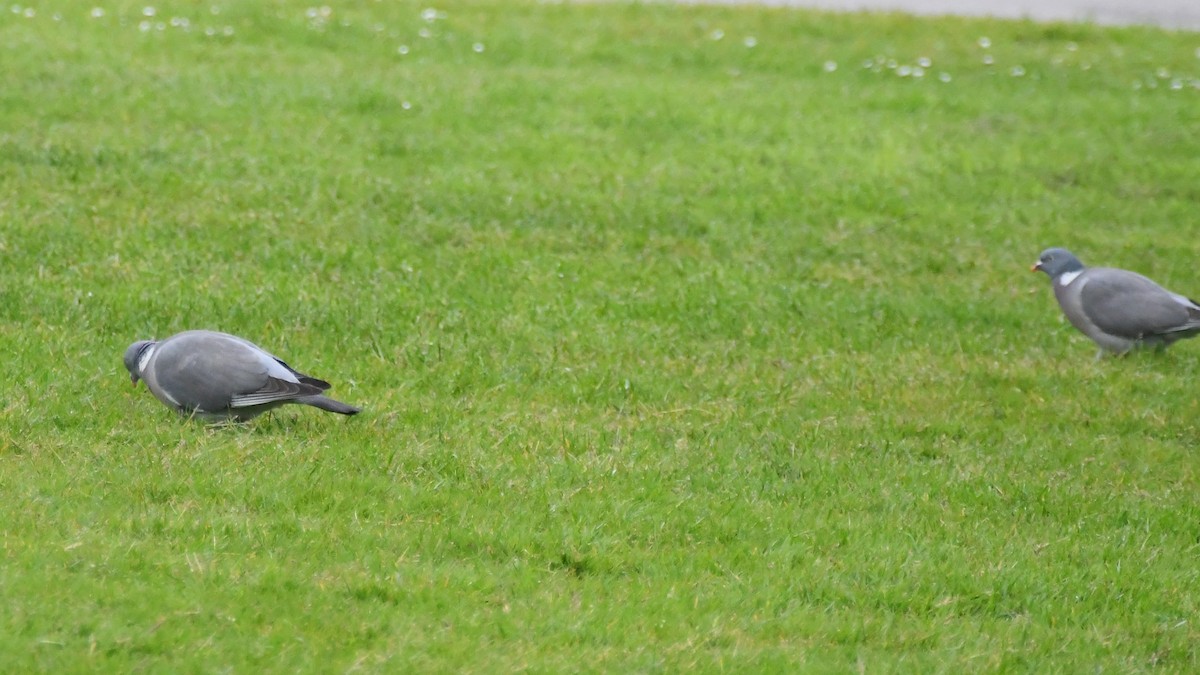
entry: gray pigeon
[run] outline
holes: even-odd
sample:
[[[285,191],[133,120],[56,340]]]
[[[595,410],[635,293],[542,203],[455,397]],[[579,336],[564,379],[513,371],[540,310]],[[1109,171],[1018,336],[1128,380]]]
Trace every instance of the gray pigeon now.
[[[1062,248],[1051,248],[1043,251],[1031,271],[1043,271],[1050,277],[1055,296],[1063,312],[1072,325],[1089,337],[1100,347],[1097,359],[1106,351],[1121,355],[1140,346],[1153,346],[1161,349],[1180,339],[1193,337],[1200,332],[1200,304],[1186,297],[1166,290],[1150,279],[1134,272],[1112,268],[1088,268],[1070,252]]]
[[[125,352],[124,361],[134,385],[141,379],[158,399],[184,416],[194,416],[210,421],[247,420],[286,403],[298,403],[345,415],[354,415],[361,410],[322,395],[331,385],[325,381],[302,374],[283,361],[248,341],[226,333],[202,330],[181,332],[162,341],[141,341],[133,343]]]

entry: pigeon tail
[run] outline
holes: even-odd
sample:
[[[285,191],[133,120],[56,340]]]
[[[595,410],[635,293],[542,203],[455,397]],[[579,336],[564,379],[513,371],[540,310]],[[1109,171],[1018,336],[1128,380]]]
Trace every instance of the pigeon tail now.
[[[296,398],[295,402],[313,406],[327,411],[345,415],[354,415],[360,412],[361,409],[341,402],[322,395],[313,395]]]

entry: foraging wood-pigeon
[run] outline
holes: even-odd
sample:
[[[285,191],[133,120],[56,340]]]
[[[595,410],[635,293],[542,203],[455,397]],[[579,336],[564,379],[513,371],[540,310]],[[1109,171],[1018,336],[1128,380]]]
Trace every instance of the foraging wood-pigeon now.
[[[278,358],[245,339],[225,333],[203,330],[193,330],[180,333],[161,341],[141,341],[133,343],[125,352],[124,363],[135,386],[140,378],[160,401],[185,416],[193,416],[210,421],[245,421],[286,403],[298,403],[345,415],[355,415],[360,409],[321,395],[331,386],[328,382],[300,373]]]
[[[1067,249],[1051,248],[1043,251],[1031,271],[1043,271],[1050,277],[1055,296],[1064,314],[1071,323],[1099,346],[1097,359],[1106,351],[1120,355],[1140,346],[1153,346],[1161,349],[1180,339],[1193,337],[1200,332],[1200,304],[1186,297],[1167,290],[1146,277],[1130,271],[1113,268],[1088,268]]]

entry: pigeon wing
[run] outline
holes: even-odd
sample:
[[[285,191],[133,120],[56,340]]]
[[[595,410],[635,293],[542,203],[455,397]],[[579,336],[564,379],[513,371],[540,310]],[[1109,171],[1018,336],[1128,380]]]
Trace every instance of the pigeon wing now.
[[[256,381],[257,385],[252,389],[246,388],[238,389],[230,399],[230,408],[244,408],[294,400],[299,397],[319,394],[330,387],[328,383],[307,376],[290,367],[287,363],[255,345],[239,338],[242,349],[237,350],[238,358],[246,372],[254,371],[261,374]]]
[[[231,408],[239,408],[250,407],[285,401],[292,401],[300,397],[310,396],[318,394],[324,390],[313,385],[302,382],[292,382],[268,376],[264,385],[251,392],[235,394],[231,399],[229,404]]]
[[[219,334],[199,332],[165,342],[156,360],[156,373],[159,386],[183,408],[212,412],[291,400],[299,396],[318,394],[324,389],[301,381],[291,370],[268,353],[242,340]]]
[[[294,378],[282,377],[285,381],[293,378],[298,381],[319,388],[320,392],[331,388],[331,384],[323,380],[305,374],[293,368],[286,362],[251,342],[242,338],[230,335],[228,337],[242,344],[248,348],[258,352],[263,356],[272,360],[276,364],[281,367],[293,376]],[[268,369],[273,371],[276,370],[275,365],[268,364]]]
[[[1122,270],[1102,269],[1100,274],[1089,275],[1081,292],[1081,305],[1089,320],[1106,333],[1129,339],[1139,339],[1149,336],[1194,329],[1200,326],[1200,306],[1186,298],[1170,292],[1144,276]]]

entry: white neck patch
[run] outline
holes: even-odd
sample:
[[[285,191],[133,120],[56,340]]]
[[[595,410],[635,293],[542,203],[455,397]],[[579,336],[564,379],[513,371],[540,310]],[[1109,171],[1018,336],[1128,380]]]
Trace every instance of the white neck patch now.
[[[1069,285],[1082,274],[1083,270],[1075,270],[1077,271],[1065,272],[1058,277],[1058,284],[1064,287]]]
[[[144,372],[149,361],[157,348],[157,344],[152,344],[145,349],[138,361],[138,369],[139,373]]]

